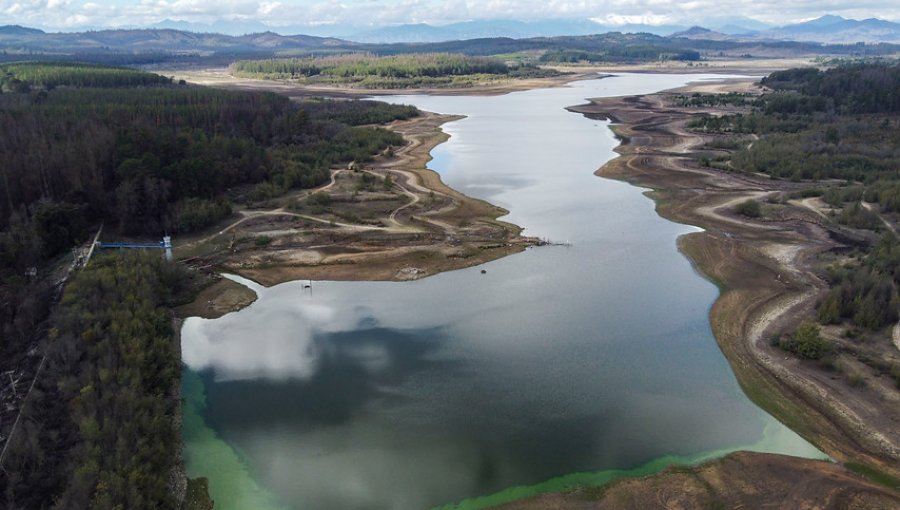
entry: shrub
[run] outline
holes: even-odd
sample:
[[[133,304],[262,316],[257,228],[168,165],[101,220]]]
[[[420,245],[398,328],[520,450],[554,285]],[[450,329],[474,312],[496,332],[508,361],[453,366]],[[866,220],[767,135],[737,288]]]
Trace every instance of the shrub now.
[[[196,231],[216,223],[232,213],[231,205],[225,200],[212,201],[200,198],[193,197],[179,201],[174,207],[172,223],[172,229],[176,232],[180,233]]]
[[[326,193],[322,192],[317,192],[310,195],[306,200],[307,204],[313,207],[317,206],[326,207],[332,204],[332,200],[331,196]]]
[[[831,344],[820,336],[820,328],[812,322],[803,322],[793,334],[781,340],[780,347],[785,350],[793,353],[805,359],[814,360],[820,359],[832,350]]]
[[[760,205],[756,200],[748,199],[744,201],[739,203],[735,208],[736,212],[747,217],[753,218],[757,218],[761,216],[761,209]]]

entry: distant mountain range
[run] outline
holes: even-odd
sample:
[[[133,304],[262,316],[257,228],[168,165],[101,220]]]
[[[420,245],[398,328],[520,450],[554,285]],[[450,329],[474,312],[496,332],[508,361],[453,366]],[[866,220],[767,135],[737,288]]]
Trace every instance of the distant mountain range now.
[[[739,22],[755,27],[753,20],[738,20],[714,29],[699,27],[654,27],[672,34],[667,36],[648,33],[645,26],[619,27],[615,31],[592,21],[554,21],[536,22],[502,21],[476,21],[438,27],[423,24],[377,29],[348,35],[344,38],[316,35],[284,35],[268,30],[239,36],[222,34],[190,24],[191,30],[171,28],[101,30],[81,32],[50,32],[14,25],[0,26],[0,60],[20,59],[24,55],[41,58],[83,58],[87,55],[96,60],[144,65],[175,59],[188,65],[199,58],[228,64],[237,55],[258,58],[327,51],[363,50],[386,54],[405,52],[458,52],[476,55],[502,54],[523,51],[556,50],[600,51],[613,47],[635,47],[666,48],[675,51],[693,50],[703,55],[772,57],[829,54],[882,55],[897,51],[897,47],[888,45],[858,47],[853,44],[859,41],[900,43],[900,24],[876,19],[857,21],[834,16],[825,16],[805,23],[761,30],[734,24]],[[821,46],[836,43],[844,46]]]
[[[552,20],[529,22],[510,20],[477,20],[438,26],[419,24],[389,26],[360,31],[342,36],[346,39],[363,43],[434,42],[486,38],[507,37],[516,39],[544,37],[589,35],[616,31],[633,33],[640,32],[662,35],[686,28],[682,26],[674,25],[663,26],[635,25],[609,26],[589,20]]]
[[[528,22],[506,19],[466,21],[445,25],[430,25],[425,23],[381,26],[376,27],[346,25],[270,26],[254,21],[220,21],[210,24],[196,23],[168,19],[146,27],[127,27],[132,28],[170,29],[206,33],[218,33],[230,35],[243,35],[249,33],[270,31],[286,34],[302,33],[308,35],[337,38],[362,43],[437,42],[483,38],[505,37],[514,38],[548,37],[568,35],[587,35],[617,31],[625,33],[648,33],[663,35],[687,29],[688,25],[679,24],[657,25],[636,24],[616,25],[602,23],[588,19],[554,19]],[[749,18],[732,18],[725,19],[712,18],[704,21],[706,25],[725,33],[737,34],[772,28],[770,26]]]
[[[324,25],[271,27],[256,21],[235,21],[221,20],[211,24],[205,24],[174,20],[166,20],[147,27],[132,27],[122,30],[95,30],[83,34],[110,34],[114,32],[134,32],[140,29],[153,29],[164,35],[166,30],[193,33],[201,41],[223,36],[229,36],[240,39],[248,34],[273,34],[267,37],[272,45],[285,46],[302,45],[304,41],[279,39],[275,34],[303,34],[312,37],[372,44],[409,43],[427,43],[501,37],[517,39],[545,37],[589,35],[612,32],[670,35],[698,40],[765,41],[807,41],[827,43],[886,42],[900,42],[900,23],[877,19],[854,20],[832,15],[827,15],[807,22],[776,27],[745,17],[709,18],[694,26],[676,24],[662,25],[633,24],[617,25],[586,19],[574,20],[558,19],[526,22],[506,19],[469,21],[437,26],[425,23],[374,27],[343,25]],[[33,37],[38,30],[18,26],[3,27],[3,36]],[[88,37],[82,43],[89,45],[98,37]],[[239,47],[247,41],[238,40],[231,42]],[[63,38],[63,34],[46,34]],[[152,47],[152,41],[145,41]]]
[[[586,19],[573,20],[557,19],[529,22],[505,19],[469,21],[437,26],[423,23],[376,27],[333,25],[271,27],[258,22],[220,21],[210,25],[168,20],[153,25],[147,28],[186,30],[196,32],[238,35],[254,32],[300,33],[314,36],[335,38],[361,43],[424,43],[499,37],[522,38],[588,35],[611,32],[634,33],[648,33],[656,35],[682,35],[695,39],[724,40],[788,40],[830,43],[881,42],[900,42],[900,24],[878,19],[854,20],[832,15],[826,15],[810,21],[777,27],[746,17],[708,18],[690,29],[688,24],[671,24],[663,25],[633,24],[617,25]],[[695,28],[706,28],[706,33],[698,32]]]
[[[826,43],[885,42],[900,42],[900,24],[884,20],[873,18],[862,20],[847,19],[840,16],[827,15],[807,22],[761,31],[754,35],[758,38],[781,40],[813,41]]]
[[[505,19],[469,21],[437,26],[424,23],[380,26],[327,25],[289,26],[272,27],[259,22],[243,22],[221,21],[210,24],[171,20],[166,20],[143,28],[181,30],[204,33],[218,33],[237,36],[249,33],[270,31],[286,34],[300,33],[320,37],[332,37],[360,43],[423,43],[484,38],[507,37],[517,39],[536,37],[550,37],[568,35],[588,35],[616,31],[631,33],[641,32],[662,35],[685,29],[687,25],[607,25],[588,20],[549,20],[529,22]]]
[[[503,20],[464,22],[441,26],[422,24],[392,26],[333,34],[338,37],[356,42],[368,43],[432,42],[500,37],[521,38],[585,35],[613,32],[684,36],[695,39],[745,41],[750,40],[803,41],[843,44],[850,43],[900,42],[900,23],[877,19],[854,20],[832,15],[826,15],[811,21],[779,27],[772,27],[748,18],[709,20],[706,28],[681,25],[646,25],[638,24],[616,25],[603,24],[589,20],[553,20],[534,22]]]
[[[237,36],[209,33],[201,33],[170,29],[126,29],[65,33],[49,33],[16,25],[0,26],[0,49],[8,50],[73,53],[132,52],[161,52],[208,53],[265,51],[274,49],[319,48],[334,46],[345,47],[353,43],[337,39],[302,35],[285,36],[272,32],[266,32]]]
[[[807,22],[762,30],[728,34],[718,31],[696,26],[684,31],[673,33],[672,36],[697,40],[764,41],[793,41],[816,42],[832,44],[873,43],[883,42],[894,43],[900,42],[900,24],[880,19],[853,20],[831,15],[827,15]]]
[[[518,39],[524,38],[589,35],[612,32],[631,33],[647,33],[657,35],[665,35],[687,30],[689,25],[675,24],[658,25],[640,24],[630,24],[618,25],[598,22],[593,20],[572,20],[558,19],[532,22],[508,20],[488,20],[470,21],[438,26],[419,24],[380,27],[373,29],[342,32],[336,27],[333,36],[361,43],[433,42],[482,38],[506,37]],[[704,21],[712,28],[722,33],[730,35],[748,34],[771,28],[771,26],[749,18],[737,17],[713,18]]]

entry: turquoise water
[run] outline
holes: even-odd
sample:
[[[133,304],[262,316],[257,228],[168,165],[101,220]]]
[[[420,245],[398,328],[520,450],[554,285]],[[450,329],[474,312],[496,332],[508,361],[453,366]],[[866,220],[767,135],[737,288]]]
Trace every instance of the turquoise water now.
[[[468,116],[444,127],[452,139],[434,150],[431,164],[452,187],[510,209],[508,220],[525,227],[526,234],[572,243],[570,247],[541,247],[475,268],[446,273],[415,282],[315,282],[312,291],[295,282],[258,290],[259,300],[246,309],[215,320],[188,319],[182,332],[186,395],[185,441],[189,474],[208,477],[217,508],[418,509],[461,501],[463,509],[576,483],[598,483],[621,474],[650,472],[669,462],[690,462],[742,448],[818,457],[822,454],[755,406],[741,392],[709,329],[707,313],[718,292],[676,251],[676,238],[696,229],[662,220],[639,188],[592,175],[612,155],[616,143],[607,125],[563,110],[585,98],[651,92],[708,77],[665,75],[630,75],[496,97],[411,96],[392,98],[427,110]]]

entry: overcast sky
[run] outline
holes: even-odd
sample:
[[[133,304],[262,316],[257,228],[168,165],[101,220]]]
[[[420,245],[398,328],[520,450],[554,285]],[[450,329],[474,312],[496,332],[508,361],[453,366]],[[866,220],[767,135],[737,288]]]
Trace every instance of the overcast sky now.
[[[609,24],[633,23],[666,24],[672,23],[693,24],[712,17],[743,16],[779,25],[811,19],[828,13],[858,19],[874,17],[900,22],[900,1],[896,0],[735,0],[689,0],[680,2],[663,0],[262,0],[0,0],[0,24],[19,24],[43,28],[114,27],[152,24],[167,19],[206,23],[222,20],[246,20],[258,21],[274,27],[319,24],[375,25],[413,23],[441,24],[478,19],[506,19],[533,20],[553,18],[592,19]]]

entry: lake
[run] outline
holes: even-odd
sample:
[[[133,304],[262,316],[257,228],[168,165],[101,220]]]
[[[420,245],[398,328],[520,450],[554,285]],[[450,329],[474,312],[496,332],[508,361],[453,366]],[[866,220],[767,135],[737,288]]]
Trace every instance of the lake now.
[[[618,145],[606,123],[563,110],[588,98],[648,93],[714,76],[633,74],[493,97],[449,96],[400,96],[387,99],[431,111],[468,116],[443,127],[452,139],[434,149],[431,164],[453,188],[511,210],[504,219],[525,227],[524,233],[571,245],[539,247],[478,267],[446,273],[413,282],[314,282],[309,290],[300,281],[266,288],[245,281],[260,294],[257,303],[216,320],[186,319],[183,329],[186,463],[190,476],[208,476],[217,510],[233,508],[348,509],[423,509],[577,473],[657,466],[673,460],[689,462],[741,448],[821,458],[817,450],[751,403],[742,393],[711,333],[707,312],[719,293],[676,249],[676,238],[697,228],[660,219],[643,189],[593,175]]]

